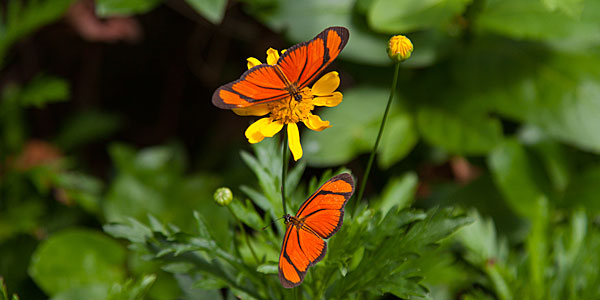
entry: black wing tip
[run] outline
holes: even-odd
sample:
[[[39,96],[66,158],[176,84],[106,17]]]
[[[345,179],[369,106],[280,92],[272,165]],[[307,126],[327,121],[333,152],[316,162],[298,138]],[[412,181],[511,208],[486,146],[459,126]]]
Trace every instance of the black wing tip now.
[[[218,108],[225,110],[230,110],[238,108],[244,108],[233,104],[228,104],[224,102],[218,94],[218,92],[222,89],[220,88],[214,92],[212,99],[212,104]]]
[[[281,283],[284,288],[293,288],[298,286],[302,284],[309,268],[313,266],[324,258],[327,252],[327,243],[328,242],[324,241],[324,246],[321,253],[314,261],[310,262],[305,271],[303,272],[297,271],[298,276],[299,274],[300,281],[296,283],[290,281],[285,278],[282,271],[280,267],[278,268],[278,272],[279,278]]]
[[[329,27],[324,30],[318,35],[316,36],[324,35],[328,32],[333,30],[333,31],[337,32],[340,37],[342,40],[342,42],[339,47],[340,50],[344,48],[346,45],[349,39],[349,31],[346,27],[338,26],[331,26],[333,27]]]
[[[235,108],[237,108],[235,105],[227,104],[223,101],[219,95],[219,93],[223,88],[225,86],[223,86],[219,88],[213,93],[212,100],[212,104],[217,107],[221,109],[228,110]]]
[[[329,181],[340,180],[342,180],[346,182],[352,186],[352,189],[351,194],[354,192],[355,188],[354,180],[352,175],[349,173],[341,173],[343,174],[339,174],[331,178]]]
[[[284,276],[282,271],[280,267],[278,270],[278,272],[279,278],[281,283],[284,288],[293,288],[298,286],[303,283],[303,282],[306,272],[302,272],[298,273],[300,280],[299,282],[295,283],[286,279]]]

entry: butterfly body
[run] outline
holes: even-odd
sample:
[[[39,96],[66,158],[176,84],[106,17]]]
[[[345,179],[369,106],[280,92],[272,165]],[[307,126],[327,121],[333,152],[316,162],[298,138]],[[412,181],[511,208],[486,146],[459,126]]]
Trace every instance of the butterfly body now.
[[[295,216],[285,215],[284,220],[287,227],[279,260],[279,275],[282,285],[287,288],[295,287],[301,284],[309,267],[320,261],[325,255],[327,247],[326,239],[330,238],[342,226],[344,213],[344,206],[354,191],[354,183],[350,174],[345,173],[335,176],[326,182],[301,205]]]

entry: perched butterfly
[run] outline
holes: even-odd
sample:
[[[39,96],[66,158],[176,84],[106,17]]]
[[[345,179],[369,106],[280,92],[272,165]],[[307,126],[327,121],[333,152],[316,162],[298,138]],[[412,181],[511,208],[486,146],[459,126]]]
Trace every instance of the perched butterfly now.
[[[337,57],[348,41],[349,33],[345,27],[329,27],[309,41],[298,44],[286,50],[281,56],[275,65],[263,64],[255,66],[244,73],[240,79],[222,86],[214,92],[212,101],[215,106],[224,109],[240,108],[283,99],[290,96],[300,102],[302,96],[300,92],[307,86]]]
[[[317,263],[326,255],[327,243],[322,239],[328,239],[342,226],[345,204],[354,192],[354,183],[350,174],[344,173],[332,178],[325,183],[302,204],[295,216],[285,215],[284,217],[287,228],[283,241],[282,249],[279,259],[279,277],[282,285],[286,288],[296,287],[301,284],[309,267]]]

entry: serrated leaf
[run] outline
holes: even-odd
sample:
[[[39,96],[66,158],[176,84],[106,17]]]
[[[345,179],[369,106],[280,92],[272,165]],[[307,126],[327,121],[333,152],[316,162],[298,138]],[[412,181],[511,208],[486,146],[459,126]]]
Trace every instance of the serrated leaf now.
[[[196,211],[194,211],[194,217],[196,221],[198,233],[198,237],[206,239],[210,239],[210,233],[206,224],[207,224],[204,218],[201,214]]]
[[[465,258],[471,263],[482,268],[491,260],[497,263],[504,261],[505,257],[503,257],[501,243],[498,239],[493,220],[488,218],[482,218],[476,210],[472,210],[469,215],[474,221],[472,224],[467,225],[457,232],[456,238],[467,248],[467,252]]]
[[[124,238],[134,243],[145,243],[147,239],[153,235],[152,230],[145,225],[130,217],[126,222],[122,224],[116,223],[110,224],[106,224],[103,226],[103,230],[114,237],[119,238]]]
[[[247,201],[245,205],[238,200],[233,200],[229,205],[233,213],[236,217],[239,220],[256,230],[260,229],[264,226],[262,220],[254,208],[251,202]]]

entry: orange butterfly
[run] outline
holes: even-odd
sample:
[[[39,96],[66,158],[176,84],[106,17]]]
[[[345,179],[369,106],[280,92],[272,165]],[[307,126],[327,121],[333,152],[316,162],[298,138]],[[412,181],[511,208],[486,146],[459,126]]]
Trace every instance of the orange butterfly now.
[[[349,33],[345,27],[329,27],[309,41],[298,44],[286,50],[281,56],[275,65],[263,64],[255,66],[247,71],[237,80],[219,87],[213,94],[212,101],[215,106],[224,109],[240,108],[283,99],[290,96],[299,101],[301,100],[300,91],[307,86],[337,57],[348,41]]]
[[[332,178],[324,184],[302,204],[295,216],[287,214],[284,217],[287,228],[284,238],[281,253],[279,259],[279,277],[282,285],[286,288],[296,287],[301,284],[309,267],[317,263],[326,255],[327,243],[322,239],[328,239],[342,226],[345,204],[354,192],[354,182],[350,174],[344,173]]]

